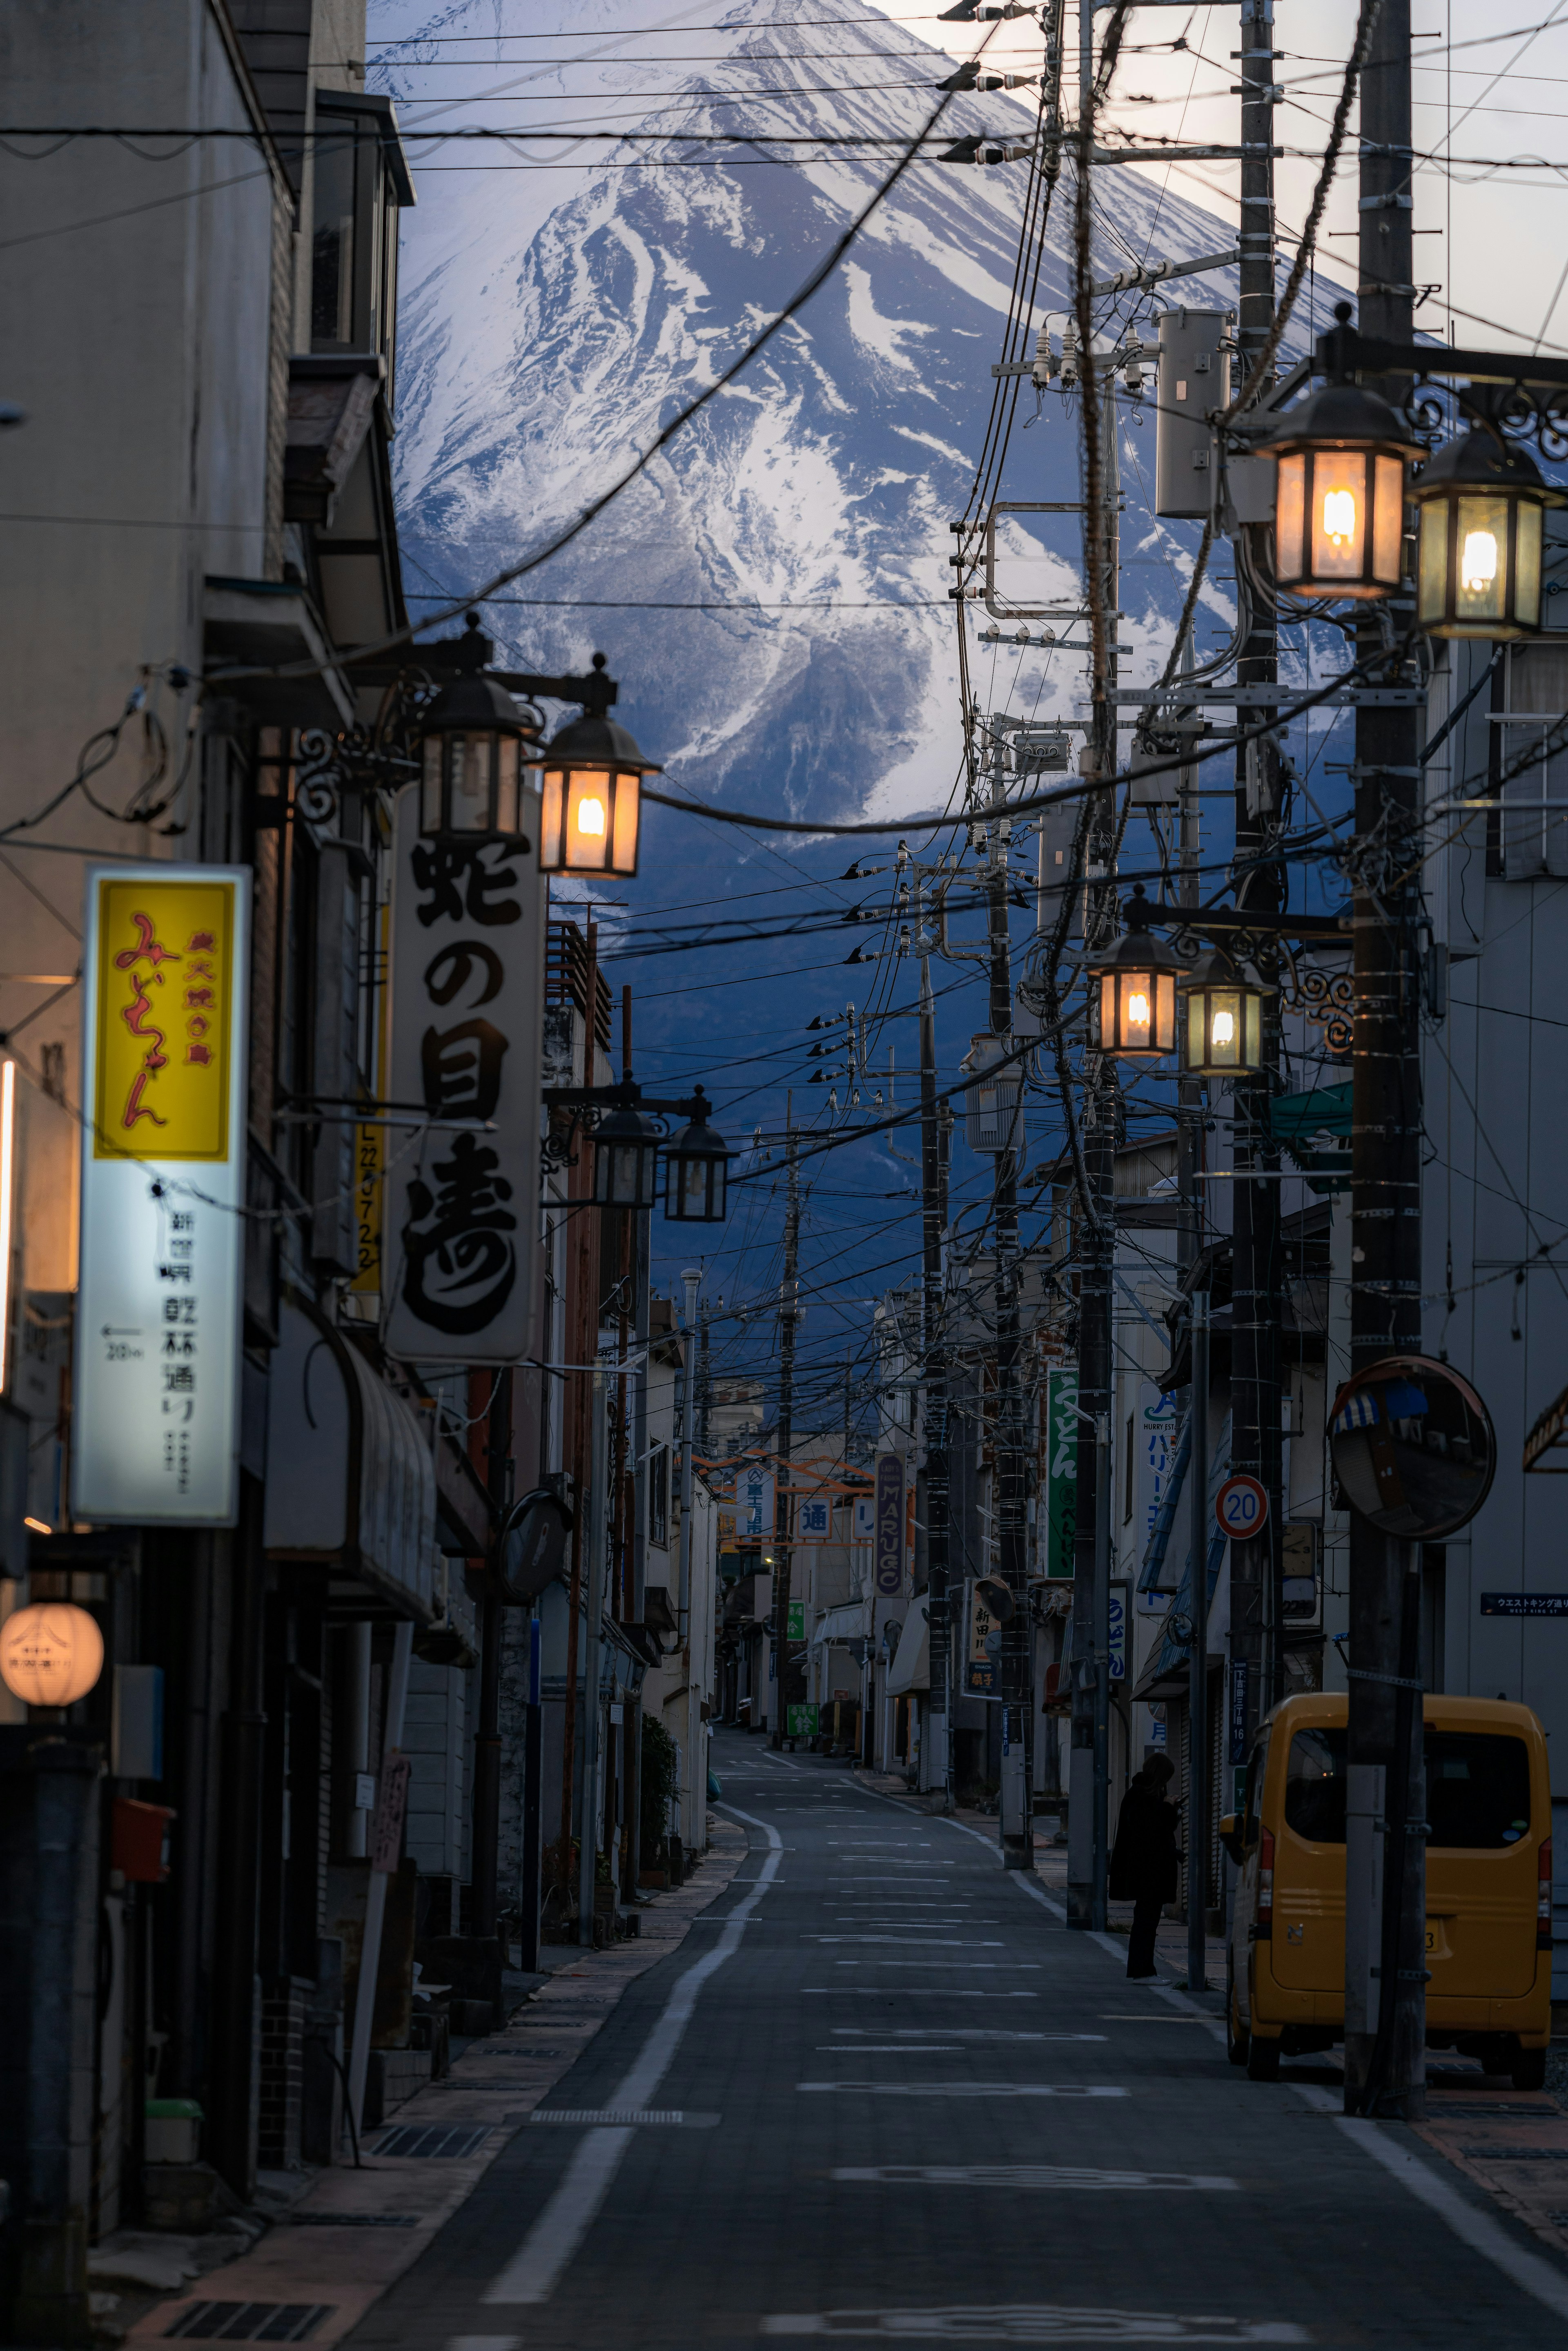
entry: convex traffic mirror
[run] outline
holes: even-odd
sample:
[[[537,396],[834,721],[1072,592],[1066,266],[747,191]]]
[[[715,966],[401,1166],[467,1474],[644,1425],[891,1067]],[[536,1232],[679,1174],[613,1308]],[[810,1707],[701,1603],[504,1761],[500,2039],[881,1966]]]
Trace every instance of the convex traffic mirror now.
[[[1356,1374],[1336,1395],[1330,1421],[1331,1457],[1341,1490],[1352,1509],[1384,1533],[1405,1541],[1441,1541],[1467,1524],[1485,1500],[1496,1467],[1495,1436],[1489,1414],[1475,1390],[1448,1365],[1417,1353],[1385,1357]]]

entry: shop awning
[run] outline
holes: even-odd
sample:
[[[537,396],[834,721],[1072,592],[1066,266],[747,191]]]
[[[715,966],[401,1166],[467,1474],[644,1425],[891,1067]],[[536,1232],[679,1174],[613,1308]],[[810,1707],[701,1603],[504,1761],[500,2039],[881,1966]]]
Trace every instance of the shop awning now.
[[[379,1377],[374,1368],[313,1303],[286,1292],[269,1382],[268,1459],[264,1515],[264,1547],[277,1558],[319,1562],[331,1570],[330,1597],[343,1614],[387,1613],[428,1625],[434,1617],[435,1479],[425,1433],[413,1409]]]
[[[895,1696],[930,1687],[930,1642],[927,1599],[922,1595],[912,1603],[885,1684],[886,1695]]]
[[[862,1601],[829,1609],[812,1632],[810,1645],[812,1649],[869,1637],[871,1633],[871,1608],[869,1601]]]

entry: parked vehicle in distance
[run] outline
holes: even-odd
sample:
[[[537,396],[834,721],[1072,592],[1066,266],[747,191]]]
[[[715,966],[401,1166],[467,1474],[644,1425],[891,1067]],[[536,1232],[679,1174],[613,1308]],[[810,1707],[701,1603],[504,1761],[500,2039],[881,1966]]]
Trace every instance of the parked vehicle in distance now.
[[[1541,1722],[1527,1706],[1430,1694],[1422,1699],[1427,1778],[1427,2043],[1479,2057],[1488,2072],[1510,2074],[1517,2089],[1542,2087],[1551,2032],[1552,1802],[1546,1743]],[[1260,1726],[1247,1769],[1244,1812],[1221,1820],[1221,1839],[1239,1869],[1228,1954],[1228,2050],[1253,2079],[1275,2079],[1281,2057],[1332,2047],[1343,2033],[1347,1698],[1314,1693],[1284,1700]]]

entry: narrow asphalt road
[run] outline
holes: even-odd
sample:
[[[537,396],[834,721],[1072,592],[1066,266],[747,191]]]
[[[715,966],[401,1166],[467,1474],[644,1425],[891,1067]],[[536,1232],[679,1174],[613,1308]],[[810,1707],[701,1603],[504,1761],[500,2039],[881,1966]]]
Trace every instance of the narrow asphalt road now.
[[[715,1742],[725,1806],[746,1825],[750,1851],[735,1880],[670,1959],[634,1983],[541,2113],[516,2134],[462,2210],[349,2340],[360,2351],[632,2351],[632,2346],[753,2346],[762,2338],[825,2336],[910,2343],[1248,2343],[1559,2347],[1568,2315],[1568,2274],[1406,2131],[1343,2124],[1328,2081],[1250,2085],[1180,1995],[1126,1983],[1118,1957],[1078,1931],[973,1833],[859,1790],[841,1767],[771,1756],[733,1734]]]

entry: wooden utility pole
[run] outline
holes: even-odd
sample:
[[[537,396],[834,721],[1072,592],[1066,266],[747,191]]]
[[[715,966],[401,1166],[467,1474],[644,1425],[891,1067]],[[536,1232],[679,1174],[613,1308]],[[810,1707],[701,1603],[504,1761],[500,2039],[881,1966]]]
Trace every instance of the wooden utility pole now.
[[[951,1647],[949,1583],[950,1478],[948,1454],[946,1359],[942,1251],[946,1221],[946,1176],[937,1096],[934,1002],[927,935],[922,922],[919,943],[922,951],[919,1028],[923,1206],[923,1367],[930,1677],[927,1716],[930,1757],[923,1751],[923,1780],[943,1811],[951,1808],[952,1768],[949,1687]]]
[[[1420,1345],[1420,1112],[1417,945],[1420,718],[1417,710],[1362,706],[1356,711],[1352,1210],[1352,1371],[1358,1375],[1381,1355]],[[1425,1780],[1419,1676],[1419,1549],[1394,1542],[1353,1513],[1350,1527],[1350,1680],[1348,1751],[1353,1810],[1367,1802],[1385,1823],[1382,1918],[1370,1917],[1372,1872],[1347,1883],[1345,2086],[1346,2110],[1416,2119],[1425,2110]],[[1412,141],[1409,0],[1382,0],[1361,84],[1359,326],[1364,333],[1408,344],[1413,333]],[[1375,1952],[1380,1972],[1353,1981],[1356,1949]],[[1396,403],[1407,390],[1405,379],[1385,379],[1376,387]],[[1411,618],[1408,599],[1393,603],[1396,629]],[[1376,650],[1377,626],[1369,622],[1362,653]]]
[[[784,1271],[779,1315],[779,1398],[776,1462],[773,1590],[774,1597],[774,1648],[777,1679],[770,1744],[780,1749],[787,1732],[787,1687],[793,1533],[789,1489],[792,1446],[793,1384],[797,1304],[800,1207],[796,1142],[791,1125],[787,1132],[787,1197],[784,1251]]]

